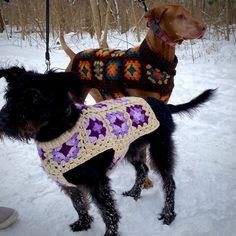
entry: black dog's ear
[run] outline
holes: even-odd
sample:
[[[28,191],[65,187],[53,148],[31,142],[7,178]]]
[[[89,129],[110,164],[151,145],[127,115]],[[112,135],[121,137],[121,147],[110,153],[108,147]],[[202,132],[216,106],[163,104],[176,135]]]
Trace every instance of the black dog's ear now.
[[[17,79],[18,77],[19,76],[26,72],[24,68],[23,67],[19,67],[15,66],[13,67],[12,67],[5,69],[0,69],[0,78],[3,77],[5,78],[8,83]]]
[[[49,70],[51,71],[47,72],[47,75],[51,78],[61,80],[73,79],[71,80],[77,79],[78,81],[78,73],[72,72],[57,72],[54,70]]]
[[[57,81],[62,84],[64,89],[68,92],[69,91],[71,87],[75,87],[76,86],[75,84],[77,81],[77,87],[79,83],[80,84],[77,76],[75,76],[75,73],[69,72],[57,72],[53,70],[51,70],[42,76],[46,77],[44,78],[50,78],[56,81],[54,82],[57,83]]]

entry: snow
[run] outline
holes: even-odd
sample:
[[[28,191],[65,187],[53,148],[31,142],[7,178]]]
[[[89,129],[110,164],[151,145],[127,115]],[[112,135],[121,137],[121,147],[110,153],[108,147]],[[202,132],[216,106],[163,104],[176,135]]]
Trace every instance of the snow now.
[[[178,64],[174,90],[170,103],[176,104],[188,101],[204,90],[210,88],[218,88],[216,97],[191,117],[175,115],[177,127],[174,137],[177,146],[176,155],[177,164],[175,172],[176,190],[176,220],[169,226],[163,225],[157,218],[163,206],[163,195],[160,178],[151,172],[151,177],[154,181],[154,188],[143,191],[141,199],[136,202],[132,199],[123,197],[121,193],[131,187],[134,181],[135,174],[132,168],[127,163],[121,164],[111,176],[118,208],[122,216],[120,224],[120,236],[152,236],[156,235],[165,236],[171,235],[176,236],[231,236],[236,235],[236,152],[236,128],[235,124],[236,108],[236,51],[235,42],[215,41],[206,39],[202,41],[197,41],[192,45],[188,42],[177,48]],[[14,207],[19,213],[19,219],[17,223],[8,229],[0,231],[2,236],[62,236],[67,235],[96,236],[103,235],[105,231],[105,226],[96,208],[92,205],[90,212],[94,217],[94,223],[89,231],[76,233],[70,231],[69,224],[77,220],[77,215],[68,197],[64,195],[53,181],[49,179],[40,166],[40,162],[33,142],[26,144],[6,139],[0,142],[0,180],[0,205]],[[15,33],[12,39],[7,40],[6,34],[0,34],[0,66],[23,65],[28,69],[44,72],[46,68],[44,61],[44,44],[34,36],[25,42],[21,41]],[[91,39],[85,33],[82,38],[69,34],[66,39],[75,51],[97,46],[96,40]],[[109,39],[110,47],[126,48],[139,44],[131,34],[123,35],[112,33]],[[51,57],[52,67],[64,69],[69,59],[53,39],[51,45]],[[0,108],[4,103],[3,94],[6,84],[2,78],[0,84]],[[126,43],[126,36],[129,40],[130,44]],[[93,102],[90,96],[88,103]]]

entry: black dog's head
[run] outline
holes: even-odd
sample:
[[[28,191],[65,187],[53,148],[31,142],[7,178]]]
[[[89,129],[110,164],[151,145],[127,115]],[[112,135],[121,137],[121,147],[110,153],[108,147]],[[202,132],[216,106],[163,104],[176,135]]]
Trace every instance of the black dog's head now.
[[[0,135],[20,140],[27,141],[32,138],[44,141],[51,138],[68,127],[64,127],[59,124],[65,124],[65,119],[68,119],[67,125],[71,125],[78,118],[75,111],[75,107],[69,95],[70,87],[77,86],[73,84],[73,74],[69,73],[64,73],[50,72],[46,74],[41,74],[31,71],[27,71],[23,68],[14,67],[7,69],[0,69],[0,77],[5,77],[8,84],[5,95],[6,103],[0,111]],[[70,79],[72,83],[69,83]]]

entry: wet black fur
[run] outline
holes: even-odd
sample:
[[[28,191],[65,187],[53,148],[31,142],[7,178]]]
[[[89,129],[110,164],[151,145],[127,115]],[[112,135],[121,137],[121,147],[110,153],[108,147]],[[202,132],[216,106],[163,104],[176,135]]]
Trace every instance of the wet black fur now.
[[[57,137],[64,132],[74,126],[80,115],[71,99],[69,92],[75,88],[77,79],[73,77],[72,73],[62,73],[50,72],[47,74],[40,74],[32,71],[27,72],[24,68],[12,67],[12,68],[0,70],[0,77],[5,77],[8,83],[5,96],[6,103],[0,112],[0,134],[2,137],[6,136],[14,139],[26,141],[30,139],[34,139],[38,141],[49,141]],[[147,98],[146,100],[152,108],[156,116],[160,123],[160,127],[155,131],[136,140],[130,146],[126,158],[134,167],[136,171],[136,180],[134,186],[128,191],[124,192],[124,196],[131,196],[136,200],[140,197],[143,184],[148,172],[148,168],[146,164],[146,148],[149,147],[151,164],[157,174],[161,176],[163,183],[163,188],[165,195],[165,203],[159,219],[165,224],[170,224],[175,218],[174,204],[175,184],[173,176],[175,162],[174,157],[175,147],[172,137],[175,127],[172,117],[172,113],[189,112],[210,99],[213,94],[213,90],[207,90],[199,96],[188,103],[176,106],[172,105],[165,105],[164,103],[153,98]],[[89,214],[89,196],[91,196],[93,201],[99,210],[106,226],[106,236],[113,236],[118,235],[118,226],[120,215],[116,205],[110,185],[110,179],[106,175],[114,154],[114,150],[108,150],[103,153],[96,156],[90,160],[68,172],[64,175],[66,180],[78,187],[61,187],[66,194],[71,198],[74,207],[78,214],[79,219],[70,225],[73,231],[78,231],[90,229],[93,219]]]

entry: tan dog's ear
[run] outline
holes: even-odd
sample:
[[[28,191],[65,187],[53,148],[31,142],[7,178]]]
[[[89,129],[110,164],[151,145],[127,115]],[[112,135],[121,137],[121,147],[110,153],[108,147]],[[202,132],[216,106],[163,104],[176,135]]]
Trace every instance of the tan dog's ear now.
[[[158,24],[161,20],[161,19],[166,11],[167,11],[168,7],[167,5],[161,5],[159,6],[154,8],[148,11],[145,15],[146,18],[152,19],[157,21]]]

